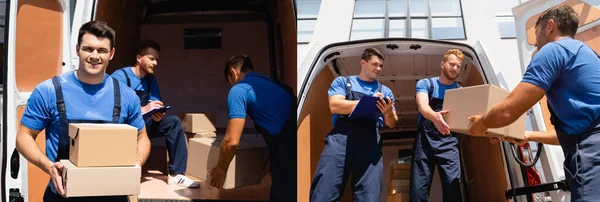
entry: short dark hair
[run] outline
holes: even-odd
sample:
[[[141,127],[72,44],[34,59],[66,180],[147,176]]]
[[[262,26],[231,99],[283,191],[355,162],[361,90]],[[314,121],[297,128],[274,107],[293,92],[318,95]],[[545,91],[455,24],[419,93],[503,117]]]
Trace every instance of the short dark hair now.
[[[236,67],[241,66],[241,72],[247,73],[245,72],[253,71],[254,68],[250,59],[247,55],[233,55],[227,62],[225,66],[224,73],[224,75],[227,82],[228,80],[229,70],[233,68],[238,68]]]
[[[373,56],[377,56],[379,59],[384,60],[384,55],[378,50],[374,48],[369,48],[365,49],[362,55],[361,59],[362,59],[368,62],[372,57]]]
[[[158,52],[160,52],[160,45],[156,42],[152,40],[142,40],[138,43],[137,50],[137,54],[142,55],[144,55],[149,47],[150,48],[151,48]]]
[[[108,38],[110,42],[110,47],[112,50],[113,46],[114,48],[116,35],[114,30],[107,23],[103,21],[91,21],[82,25],[79,31],[78,37],[77,46],[80,46],[83,37],[86,33],[91,34],[97,37]]]
[[[543,12],[538,18],[536,22],[535,26],[541,25],[541,28],[545,28],[547,24],[548,20],[552,19],[556,22],[558,30],[564,35],[570,36],[573,39],[578,29],[579,23],[578,15],[570,6],[564,5],[560,6],[555,6],[548,9]]]

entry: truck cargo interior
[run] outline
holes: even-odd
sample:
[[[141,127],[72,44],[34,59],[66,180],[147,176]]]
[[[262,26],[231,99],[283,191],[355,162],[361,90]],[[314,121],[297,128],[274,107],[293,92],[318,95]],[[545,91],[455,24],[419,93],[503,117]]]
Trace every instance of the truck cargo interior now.
[[[223,71],[225,64],[230,57],[237,54],[246,54],[251,58],[256,72],[277,79],[294,88],[296,84],[296,40],[295,15],[293,1],[271,0],[246,1],[242,0],[216,1],[140,0],[110,1],[97,1],[91,12],[96,20],[106,21],[116,32],[115,54],[106,72],[110,74],[120,68],[135,65],[137,41],[144,39],[149,39],[158,42],[161,48],[155,73],[164,103],[173,107],[168,113],[178,115],[185,113],[208,113],[216,115],[215,127],[218,135],[225,134],[228,119],[227,108],[227,96],[231,86],[224,78]],[[60,27],[51,28],[45,24],[62,24],[63,19],[64,1],[42,1],[26,0],[19,2],[19,9],[16,63],[17,85],[20,91],[31,91],[36,84],[62,72],[65,65],[63,58],[63,43],[69,43]],[[166,172],[168,172],[168,158],[164,137],[153,139],[151,153],[145,166],[139,198],[173,200],[201,199],[205,196],[196,189],[188,189],[174,185],[166,186]],[[29,162],[28,169],[28,199],[33,200],[41,199],[45,188],[49,180],[49,176]],[[268,200],[270,183],[246,190],[242,189],[221,193],[221,198],[255,200]],[[264,142],[254,128],[254,124],[249,117],[246,122],[242,139],[264,146]],[[43,132],[35,139],[41,149],[45,152],[45,138]],[[41,59],[58,66],[40,69],[38,64]],[[31,53],[31,47],[36,44],[45,47],[47,51]],[[23,115],[25,106],[19,106],[17,118]],[[158,179],[160,183],[143,184],[152,179]],[[77,1],[70,1],[70,6],[73,10]],[[63,38],[63,40],[43,40],[49,38]],[[33,19],[45,19],[42,23]],[[73,55],[71,60],[76,62],[77,58]]]
[[[302,88],[303,98],[300,102],[299,130],[310,138],[310,180],[313,176],[324,145],[324,138],[332,128],[331,119],[332,115],[328,107],[327,93],[334,78],[341,76],[357,75],[360,71],[361,54],[365,48],[374,47],[381,51],[385,56],[384,65],[381,73],[377,80],[391,89],[395,97],[395,106],[399,121],[395,128],[385,128],[382,132],[384,159],[384,168],[382,201],[386,201],[388,191],[407,189],[410,172],[400,175],[391,173],[392,166],[398,163],[399,159],[412,155],[413,140],[416,134],[418,110],[415,98],[415,89],[416,83],[419,79],[439,76],[441,70],[440,63],[446,50],[453,48],[460,48],[465,54],[460,75],[457,80],[461,86],[471,86],[487,83],[479,61],[473,49],[451,43],[440,43],[424,41],[394,40],[386,39],[385,42],[373,42],[349,43],[327,48],[314,60],[313,65]],[[500,146],[490,144],[488,138],[479,138],[463,135],[459,135],[462,160],[463,196],[469,201],[505,201],[504,192],[507,188],[505,169],[502,161]],[[431,193],[431,201],[442,201],[442,192],[436,167]],[[352,201],[348,182],[342,201]]]

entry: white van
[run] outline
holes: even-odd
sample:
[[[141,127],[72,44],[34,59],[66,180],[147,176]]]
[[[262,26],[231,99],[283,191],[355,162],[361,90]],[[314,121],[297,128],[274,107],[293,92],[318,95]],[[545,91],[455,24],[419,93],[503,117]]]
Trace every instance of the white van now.
[[[91,20],[103,20],[116,30],[116,51],[106,73],[111,73],[119,68],[135,64],[136,42],[141,39],[153,39],[161,45],[159,64],[156,74],[164,101],[174,107],[169,113],[177,114],[187,112],[208,112],[216,114],[217,134],[223,134],[228,120],[226,100],[230,86],[224,78],[223,69],[228,58],[236,54],[246,54],[251,57],[257,72],[275,78],[295,88],[296,84],[296,12],[294,0],[228,0],[212,1],[150,0],[9,0],[0,2],[0,14],[3,31],[1,55],[2,73],[2,125],[0,152],[2,156],[1,173],[1,201],[41,201],[49,176],[31,164],[15,150],[16,133],[28,99],[35,85],[54,76],[77,68],[78,60],[75,51],[79,26]],[[182,200],[203,199],[191,189],[192,199],[183,193],[180,198],[165,198],[161,189],[156,200]],[[166,150],[153,146],[152,153],[163,153],[153,158],[161,160],[166,171]],[[43,132],[35,139],[41,149],[45,152],[45,137]],[[256,133],[252,122],[249,118],[244,132],[250,134]],[[149,193],[147,189],[140,193]]]
[[[398,161],[400,149],[412,149],[415,136],[418,110],[415,100],[415,86],[418,79],[440,76],[440,62],[445,51],[452,48],[458,48],[466,54],[458,81],[463,87],[481,84],[493,84],[511,90],[520,80],[535,48],[534,25],[539,13],[552,6],[560,4],[572,5],[580,15],[582,24],[576,37],[593,47],[596,52],[600,52],[600,35],[599,26],[600,22],[599,1],[537,0],[524,3],[514,8],[518,47],[521,67],[512,66],[492,67],[485,51],[496,47],[487,47],[478,41],[472,44],[445,41],[404,38],[384,38],[361,40],[333,40],[340,34],[342,38],[348,36],[348,32],[337,33],[332,30],[322,31],[320,36],[315,29],[314,39],[306,48],[298,62],[299,102],[298,108],[299,138],[299,173],[299,192],[300,198],[308,199],[310,184],[324,145],[324,138],[332,128],[331,119],[332,115],[328,107],[327,92],[334,78],[340,76],[357,75],[360,70],[360,58],[364,48],[375,47],[385,55],[384,68],[377,80],[391,88],[394,93],[399,121],[395,128],[385,128],[382,133],[384,158],[383,191],[381,201],[387,201],[391,165]],[[543,145],[537,166],[523,167],[515,159],[531,164],[535,154],[530,146],[517,147],[508,143],[490,144],[488,139],[469,136],[463,136],[460,142],[462,170],[462,188],[464,201],[570,201],[569,191],[565,191],[562,149],[558,146]],[[551,127],[545,99],[527,112],[527,130],[545,130]],[[431,201],[441,201],[442,194],[438,177],[436,173],[431,191]],[[337,30],[342,30],[350,23],[342,20],[333,21]],[[341,201],[352,201],[351,191],[347,186]],[[516,74],[520,78],[505,78]],[[585,2],[594,2],[593,7]],[[331,35],[321,34],[329,31]],[[328,27],[322,24],[317,26]],[[344,7],[338,10],[348,9]]]

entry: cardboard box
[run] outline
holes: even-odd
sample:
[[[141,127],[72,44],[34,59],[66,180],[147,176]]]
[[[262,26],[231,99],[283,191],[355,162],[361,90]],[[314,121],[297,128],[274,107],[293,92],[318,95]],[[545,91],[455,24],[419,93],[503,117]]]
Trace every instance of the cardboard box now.
[[[217,138],[217,136],[216,132],[212,132],[211,130],[211,132],[207,132],[193,133],[187,133],[187,136],[190,138],[202,138],[200,137],[209,138]]]
[[[259,184],[262,178],[263,170],[263,164],[265,156],[266,148],[240,141],[236,154],[229,165],[226,178],[223,187],[226,189],[240,187],[250,185]],[[186,174],[190,175],[205,181],[210,180],[208,173],[218,163],[221,141],[211,138],[193,138],[189,140],[187,171]]]
[[[81,124],[69,124],[69,134],[71,142],[69,152],[69,160],[79,167],[110,166],[135,166],[137,159],[137,137],[138,133],[137,128],[126,124],[98,124],[85,123]]]
[[[468,118],[473,115],[482,115],[486,113],[496,104],[503,100],[508,96],[509,92],[506,90],[496,86],[488,84],[484,85],[481,85],[466,87],[458,89],[446,90],[445,93],[443,106],[443,110],[449,110],[449,113],[445,115],[445,119],[451,130],[453,132],[469,135],[468,130],[472,124]],[[500,128],[490,128],[487,132],[489,137],[507,137],[517,139],[523,139],[525,131],[526,118],[524,113],[517,121],[507,126]]]
[[[61,160],[61,162],[64,166],[63,173],[63,186],[65,187],[67,197],[90,196],[130,195],[138,195],[140,190],[141,172],[141,168],[138,166],[126,166],[104,167],[76,167],[73,163],[68,160]]]
[[[216,131],[216,116],[215,114],[207,113],[186,113],[182,120],[182,124],[184,129],[184,132],[191,133],[217,132]]]

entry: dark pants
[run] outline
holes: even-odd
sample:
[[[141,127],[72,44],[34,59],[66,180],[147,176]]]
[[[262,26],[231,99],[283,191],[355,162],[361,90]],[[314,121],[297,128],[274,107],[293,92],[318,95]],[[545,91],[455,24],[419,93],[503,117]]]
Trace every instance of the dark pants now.
[[[431,184],[436,165],[440,175],[442,187],[443,197],[443,202],[462,201],[460,186],[460,161],[459,150],[457,146],[458,142],[455,135],[444,136],[440,134],[436,133],[428,135],[420,131],[415,139],[413,160],[411,167],[410,202],[418,202],[429,201]]]
[[[184,174],[186,171],[188,153],[187,151],[185,135],[183,129],[181,121],[177,116],[173,115],[165,115],[160,122],[156,122],[150,117],[145,119],[146,127],[149,138],[153,138],[162,136],[166,136],[166,144],[168,152],[169,158],[169,174]]]
[[[289,202],[297,200],[297,140],[296,131],[289,131],[289,132],[277,135],[262,134],[268,146],[268,150],[270,162],[270,168],[272,182],[271,186],[270,197],[270,202]],[[295,127],[291,129],[295,129]]]
[[[343,192],[351,172],[351,185],[354,196],[354,201],[363,202],[379,201],[382,192],[383,172],[383,167],[381,145],[378,140],[373,139],[378,138],[378,134],[361,133],[360,129],[355,130],[347,129],[351,123],[347,123],[338,128],[343,131],[332,131],[325,139],[325,146],[318,163],[316,172],[311,185],[310,198],[310,202],[323,202],[338,201]]]
[[[76,197],[64,198],[58,194],[54,193],[51,189],[50,186],[54,186],[54,185],[51,181],[49,185],[46,189],[43,197],[43,201],[46,202],[100,202],[127,202],[129,201],[128,196],[108,196],[88,197]]]
[[[571,193],[571,201],[583,202],[600,201],[600,196],[600,131],[578,135],[569,135],[561,133],[557,130],[557,134],[565,156],[564,165],[565,176]]]

